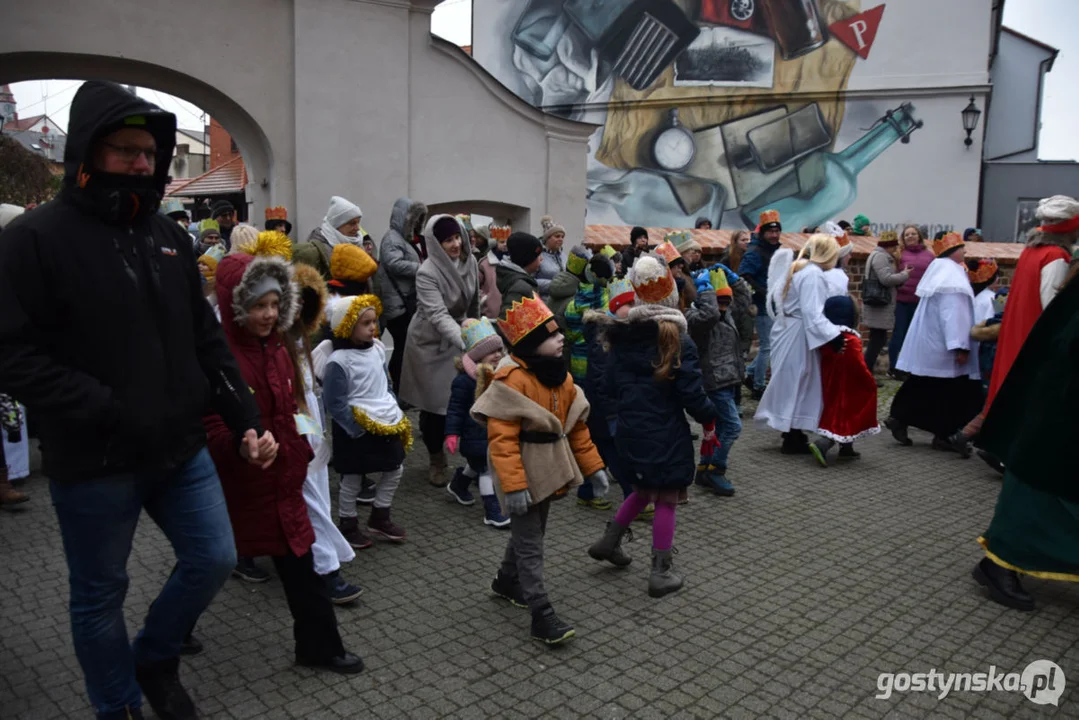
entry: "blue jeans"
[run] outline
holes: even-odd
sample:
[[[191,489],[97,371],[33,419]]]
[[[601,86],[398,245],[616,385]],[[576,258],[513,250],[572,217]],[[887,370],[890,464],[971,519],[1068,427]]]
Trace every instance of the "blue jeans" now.
[[[889,370],[894,371],[902,347],[917,307],[919,303],[897,302],[895,309],[895,326],[888,346],[889,364]]]
[[[134,674],[135,664],[148,664],[178,658],[181,642],[227,579],[237,560],[232,530],[220,482],[208,451],[204,448],[182,466],[170,472],[130,473],[64,483],[52,481],[49,488],[58,519],[69,572],[71,621],[74,647],[84,674],[91,703],[99,714],[114,713],[141,705],[141,693]],[[146,615],[145,626],[130,644],[122,612],[129,581],[126,567],[140,513],[144,508],[171,543],[177,559],[176,567]]]
[[[715,428],[717,439],[721,446],[719,450],[713,457],[713,464],[725,471],[731,447],[740,435],[742,428],[739,412],[735,399],[735,387],[731,386],[714,391],[708,394],[717,412],[717,418]]]
[[[762,309],[755,318],[755,326],[759,340],[759,351],[757,355],[746,369],[747,375],[752,375],[754,379],[754,389],[763,390],[766,384],[768,367],[770,360],[771,340],[770,336],[774,320]]]

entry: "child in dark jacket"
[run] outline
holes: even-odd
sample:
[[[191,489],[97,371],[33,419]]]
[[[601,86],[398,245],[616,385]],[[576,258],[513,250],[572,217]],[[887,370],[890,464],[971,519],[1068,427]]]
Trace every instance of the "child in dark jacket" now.
[[[282,259],[235,254],[224,257],[216,274],[223,328],[230,348],[260,410],[261,424],[276,440],[259,447],[259,460],[265,455],[269,461],[256,467],[236,452],[236,439],[218,414],[204,417],[210,453],[218,470],[240,556],[271,556],[283,584],[294,625],[296,663],[344,673],[356,673],[363,669],[362,659],[344,650],[327,584],[315,571],[311,549],[315,538],[303,495],[308,463],[313,456],[310,445],[298,434],[296,416],[298,410],[293,387],[295,372],[283,335],[294,323],[298,301],[290,267]]]
[[[616,399],[616,444],[623,466],[628,472],[635,491],[622,504],[601,538],[588,549],[591,557],[624,567],[632,561],[619,546],[631,523],[650,501],[654,503],[652,566],[648,591],[652,597],[660,597],[681,588],[684,580],[673,571],[672,554],[676,506],[693,480],[695,454],[685,412],[703,425],[716,420],[716,410],[704,391],[696,347],[688,335],[686,319],[677,309],[678,295],[674,279],[662,258],[650,254],[637,260],[630,274],[638,299],[625,320],[614,324],[607,333],[610,354],[601,392]]]
[[[465,468],[458,468],[447,488],[448,492],[461,505],[470,506],[475,502],[468,487],[477,477],[485,513],[484,524],[498,528],[507,528],[511,521],[502,514],[501,507],[494,490],[493,479],[487,463],[488,442],[486,429],[470,417],[471,407],[490,383],[497,365],[504,355],[504,345],[488,318],[478,319],[466,319],[462,325],[461,335],[465,346],[465,353],[457,361],[459,373],[451,385],[451,393],[447,409],[445,447],[450,454],[456,454],[459,449],[467,464]]]

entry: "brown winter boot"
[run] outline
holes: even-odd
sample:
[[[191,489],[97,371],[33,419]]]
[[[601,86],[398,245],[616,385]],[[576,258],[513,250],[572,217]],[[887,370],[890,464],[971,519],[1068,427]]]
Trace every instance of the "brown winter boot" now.
[[[360,550],[370,548],[373,544],[371,538],[359,529],[358,517],[339,517],[339,529],[342,535],[352,548]]]
[[[14,488],[8,479],[6,466],[0,469],[0,506],[4,506],[20,504],[26,502],[30,499],[28,495]]]
[[[407,536],[404,529],[392,521],[391,517],[390,508],[381,508],[377,507],[372,507],[367,524],[367,532],[373,536],[382,538],[395,543],[403,542]]]
[[[448,484],[448,479],[446,476],[447,462],[446,457],[444,452],[440,451],[431,455],[428,476],[429,482],[432,486],[442,488]]]

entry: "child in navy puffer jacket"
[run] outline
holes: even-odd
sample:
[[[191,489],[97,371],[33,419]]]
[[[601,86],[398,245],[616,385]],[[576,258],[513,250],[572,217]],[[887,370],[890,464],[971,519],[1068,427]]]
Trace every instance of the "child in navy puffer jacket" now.
[[[462,325],[462,336],[466,351],[457,361],[459,373],[452,383],[449,403],[447,408],[445,446],[450,454],[455,454],[459,449],[467,464],[465,468],[458,468],[447,489],[458,503],[469,506],[475,502],[468,487],[477,476],[485,513],[484,524],[499,528],[507,528],[511,522],[503,514],[493,486],[493,479],[488,467],[488,430],[471,418],[470,411],[474,402],[486,388],[493,376],[495,367],[504,355],[504,346],[501,338],[495,331],[489,319],[467,319]]]

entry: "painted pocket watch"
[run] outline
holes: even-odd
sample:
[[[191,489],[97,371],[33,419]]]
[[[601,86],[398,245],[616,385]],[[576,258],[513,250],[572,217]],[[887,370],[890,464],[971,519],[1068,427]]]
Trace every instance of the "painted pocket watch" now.
[[[677,108],[672,108],[669,112],[669,116],[666,127],[662,128],[655,136],[652,146],[652,155],[654,160],[659,167],[667,171],[678,172],[683,170],[689,166],[693,160],[696,152],[696,145],[693,133],[680,122]]]

